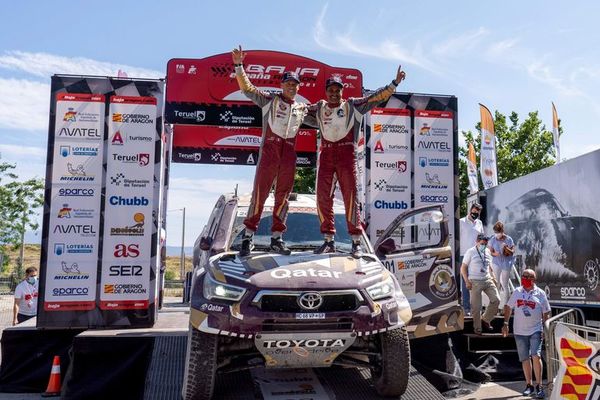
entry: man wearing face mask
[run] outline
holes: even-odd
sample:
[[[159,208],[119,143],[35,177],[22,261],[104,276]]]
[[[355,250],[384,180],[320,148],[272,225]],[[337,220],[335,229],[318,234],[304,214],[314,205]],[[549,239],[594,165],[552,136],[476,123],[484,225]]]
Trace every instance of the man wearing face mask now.
[[[286,228],[286,221],[288,205],[288,198],[293,188],[296,166],[296,154],[295,149],[296,135],[306,114],[307,104],[295,102],[295,97],[299,89],[300,81],[298,74],[293,71],[284,72],[281,81],[281,93],[275,94],[262,91],[257,88],[251,83],[244,70],[243,65],[245,54],[240,46],[232,51],[232,58],[235,69],[237,81],[242,92],[262,109],[262,140],[255,174],[254,183],[250,205],[244,222],[245,230],[239,255],[248,256],[253,248],[253,236],[257,229],[262,213],[265,202],[273,185],[275,184],[275,199],[272,217],[272,234],[270,250],[277,253],[287,255],[291,253],[282,240],[282,235]]]
[[[359,258],[363,255],[360,242],[363,229],[360,213],[357,190],[356,148],[359,138],[360,127],[363,116],[369,111],[390,97],[406,75],[399,65],[395,78],[386,86],[365,97],[342,99],[344,84],[339,76],[335,75],[326,80],[326,100],[322,100],[310,106],[306,123],[318,127],[321,137],[316,189],[318,214],[321,224],[320,230],[324,237],[324,242],[314,253],[336,253],[334,238],[335,232],[335,222],[333,206],[335,184],[339,183],[344,202],[347,228],[352,238],[352,257]]]
[[[13,319],[13,325],[23,322],[36,316],[37,312],[38,288],[38,271],[36,267],[30,267],[26,269],[26,275],[24,280],[16,286],[14,296]]]
[[[493,330],[490,324],[498,310],[499,298],[496,281],[492,269],[492,256],[490,251],[487,246],[488,242],[488,238],[482,233],[477,236],[477,244],[466,251],[463,260],[461,267],[461,274],[466,286],[471,292],[471,307],[473,315],[473,324],[475,333],[482,334],[482,328],[489,332]],[[481,315],[482,299],[482,293],[485,293],[489,299],[489,303],[483,315]]]
[[[460,219],[460,257],[457,264],[461,265],[466,251],[472,247],[476,242],[477,235],[484,233],[482,221],[479,219],[482,208],[481,204],[473,203],[470,208],[470,211],[468,215]],[[470,293],[465,285],[465,281],[461,280],[462,304],[466,315],[470,315],[471,311]]]
[[[523,369],[527,385],[523,395],[527,396],[532,395],[542,400],[545,396],[542,384],[542,363],[541,359],[543,328],[544,322],[549,318],[551,310],[545,291],[535,285],[536,276],[535,271],[526,268],[521,275],[521,286],[515,289],[508,302],[504,307],[504,325],[502,331],[504,337],[508,336],[509,330],[509,321],[513,308],[515,312],[513,323],[514,335],[518,353]],[[532,384],[532,362],[533,370],[536,380],[536,388]]]

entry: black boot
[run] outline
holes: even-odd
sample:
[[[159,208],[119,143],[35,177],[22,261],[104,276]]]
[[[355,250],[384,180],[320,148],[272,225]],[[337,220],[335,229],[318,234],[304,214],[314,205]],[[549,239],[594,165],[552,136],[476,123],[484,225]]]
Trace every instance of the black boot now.
[[[284,255],[290,255],[292,251],[288,248],[287,248],[284,242],[281,237],[275,238],[271,237],[270,251],[273,252]]]
[[[249,256],[251,252],[254,248],[253,240],[253,236],[246,236],[244,235],[242,239],[242,243],[241,248],[239,252],[239,257],[244,257]]]
[[[352,252],[352,257],[358,259],[362,257],[363,255],[363,253],[362,248],[360,242],[357,242],[353,241],[352,245],[351,254]]]
[[[333,253],[337,252],[336,251],[335,240],[325,240],[323,244],[317,249],[313,252],[316,254]]]

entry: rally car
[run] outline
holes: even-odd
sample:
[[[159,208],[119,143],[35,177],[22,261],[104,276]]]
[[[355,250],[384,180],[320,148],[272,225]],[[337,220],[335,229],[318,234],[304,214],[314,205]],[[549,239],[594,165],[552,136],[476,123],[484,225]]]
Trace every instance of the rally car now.
[[[411,307],[393,271],[385,267],[379,259],[397,253],[396,249],[419,237],[418,230],[403,228],[402,223],[407,219],[397,218],[376,244],[377,253],[365,235],[362,239],[363,257],[357,260],[350,256],[351,238],[347,233],[342,203],[336,202],[336,254],[313,254],[322,242],[314,195],[299,195],[291,198],[287,222],[288,230],[283,237],[293,253],[289,256],[269,253],[272,198],[267,201],[259,229],[254,236],[255,249],[249,257],[239,257],[244,220],[250,199],[233,196],[220,197],[195,247],[189,334],[183,388],[183,399],[212,399],[216,374],[261,366],[268,368],[329,367],[333,365],[370,368],[377,393],[384,396],[400,396],[406,389],[409,374],[410,360],[407,326],[412,316]],[[421,225],[440,224],[444,217],[438,206],[428,206],[416,214]],[[437,273],[433,286],[442,291],[455,290],[454,275]],[[414,223],[415,214],[409,220]]]

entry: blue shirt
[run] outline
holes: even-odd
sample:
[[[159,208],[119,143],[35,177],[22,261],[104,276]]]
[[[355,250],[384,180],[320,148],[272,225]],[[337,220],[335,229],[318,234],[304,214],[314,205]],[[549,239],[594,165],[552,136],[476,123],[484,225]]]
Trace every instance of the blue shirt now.
[[[505,234],[503,239],[499,240],[493,235],[488,244],[488,247],[500,255],[493,257],[492,263],[497,266],[501,268],[506,270],[510,270],[513,266],[515,257],[514,254],[508,257],[503,255],[502,249],[504,244],[509,245],[507,246],[512,247],[514,243],[513,239],[509,236]]]

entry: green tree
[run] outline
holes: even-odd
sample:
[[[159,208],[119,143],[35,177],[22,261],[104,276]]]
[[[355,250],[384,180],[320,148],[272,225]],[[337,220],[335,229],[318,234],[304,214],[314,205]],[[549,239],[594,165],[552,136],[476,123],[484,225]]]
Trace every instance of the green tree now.
[[[499,112],[495,110],[494,125],[496,137],[496,144],[498,179],[499,184],[555,164],[556,158],[552,132],[547,130],[545,126],[539,118],[538,112],[530,112],[525,120],[520,124],[517,112],[512,112],[508,118]],[[471,131],[461,132],[467,144],[459,149],[460,160],[459,165],[460,211],[461,215],[466,215],[466,201],[469,191],[469,185],[466,167],[466,159],[468,152],[468,145],[472,142],[476,151],[477,167],[479,171],[479,151],[481,143],[481,127],[479,122],[476,126],[476,135]],[[483,187],[480,175],[478,175],[479,186],[481,191]],[[559,132],[563,133],[561,127]]]
[[[302,167],[304,168],[297,168],[295,174],[294,191],[298,193],[310,194],[314,194],[315,192],[316,172],[316,168]]]
[[[8,264],[8,258],[6,254],[7,245],[16,247],[23,246],[22,238],[26,230],[37,230],[39,226],[35,219],[36,211],[43,203],[43,194],[44,184],[42,179],[31,179],[24,181],[18,181],[18,175],[13,172],[17,165],[4,162],[0,162],[0,252],[4,256],[2,268],[4,270]],[[18,259],[16,266],[16,272],[19,277],[22,273],[22,260]]]

